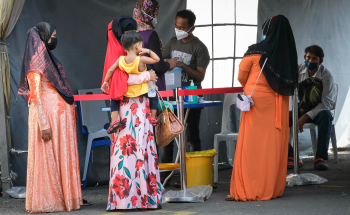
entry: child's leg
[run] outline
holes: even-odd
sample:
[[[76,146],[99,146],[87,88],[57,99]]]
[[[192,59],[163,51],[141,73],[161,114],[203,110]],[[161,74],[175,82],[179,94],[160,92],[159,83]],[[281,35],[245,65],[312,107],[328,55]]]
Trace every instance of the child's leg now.
[[[120,100],[112,100],[111,98],[111,114],[112,122],[110,124],[109,128],[107,129],[107,133],[110,134],[117,132],[117,131],[121,124],[120,123],[119,116]]]
[[[157,118],[158,101],[158,96],[156,95],[157,96],[153,98],[149,98],[150,102],[150,106],[152,118],[152,122],[151,122],[153,126],[158,126],[160,125]]]
[[[158,117],[156,116],[157,112],[157,110],[151,109],[151,114],[153,118],[154,118]]]
[[[112,122],[116,119],[119,119],[119,111],[113,111],[111,114]]]

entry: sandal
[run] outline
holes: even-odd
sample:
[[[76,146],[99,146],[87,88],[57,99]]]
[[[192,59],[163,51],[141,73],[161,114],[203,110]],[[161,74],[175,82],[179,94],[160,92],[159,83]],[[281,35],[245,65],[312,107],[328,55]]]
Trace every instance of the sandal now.
[[[234,201],[236,200],[232,197],[228,195],[225,199],[227,201]]]
[[[151,120],[151,124],[156,127],[159,127],[161,123],[159,122],[157,118],[153,118],[152,116]]]
[[[87,201],[88,200],[83,199],[83,206],[89,206],[93,204]]]
[[[110,125],[108,129],[107,128],[107,133],[110,134],[112,134],[116,132],[121,125],[120,121],[119,119],[115,119],[111,124],[110,122]]]
[[[181,181],[176,182],[173,186],[173,187],[177,188],[181,188]]]

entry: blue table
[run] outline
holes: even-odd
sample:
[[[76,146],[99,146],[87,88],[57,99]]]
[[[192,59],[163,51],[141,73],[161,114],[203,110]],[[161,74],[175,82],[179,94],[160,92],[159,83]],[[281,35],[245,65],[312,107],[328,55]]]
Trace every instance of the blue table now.
[[[184,107],[185,109],[190,108],[208,107],[219,106],[223,106],[223,102],[219,101],[205,101],[204,103],[200,103],[194,104],[184,103]],[[110,107],[103,107],[102,106],[101,111],[110,111]],[[178,109],[177,108],[176,102],[171,102],[173,105],[174,109]]]

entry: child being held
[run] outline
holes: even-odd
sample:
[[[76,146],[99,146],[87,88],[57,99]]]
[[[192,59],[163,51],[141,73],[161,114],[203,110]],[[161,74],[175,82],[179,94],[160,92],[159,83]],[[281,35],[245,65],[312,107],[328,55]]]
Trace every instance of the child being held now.
[[[113,64],[107,72],[104,82],[101,89],[104,93],[109,87],[109,80],[112,76],[115,70],[119,67],[123,71],[129,74],[140,74],[143,72],[147,71],[146,64],[153,64],[158,63],[160,59],[157,54],[148,49],[142,48],[143,42],[143,37],[138,33],[134,31],[129,31],[122,35],[121,40],[122,45],[127,54],[126,56],[120,56],[118,60]],[[112,123],[110,125],[107,131],[108,135],[114,133],[118,130],[121,125],[120,119],[119,118],[120,100],[111,100]],[[128,92],[123,96],[128,97],[137,97],[143,95],[147,95],[149,86],[147,82],[135,85],[128,85]],[[150,122],[154,127],[159,125],[156,115],[157,110],[158,106],[158,96],[150,98],[150,106],[152,118]],[[151,57],[144,56],[140,56],[143,54],[147,54]]]

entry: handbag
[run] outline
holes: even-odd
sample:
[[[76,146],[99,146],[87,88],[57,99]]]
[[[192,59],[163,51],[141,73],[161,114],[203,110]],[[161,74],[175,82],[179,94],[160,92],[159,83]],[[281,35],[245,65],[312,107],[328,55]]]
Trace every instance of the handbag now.
[[[164,147],[166,146],[181,133],[182,133],[184,129],[183,125],[169,107],[165,108],[162,107],[166,107],[163,99],[160,94],[158,90],[157,89],[158,98],[159,102],[163,101],[163,105],[160,105],[162,111],[159,115],[158,118],[158,122],[160,122],[160,126],[159,126],[155,128],[156,142],[159,147]]]
[[[236,97],[236,102],[237,108],[241,110],[242,111],[250,111],[251,106],[255,105],[254,104],[254,102],[252,98],[252,93],[253,95],[254,90],[262,72],[268,58],[266,58],[264,62],[263,67],[262,67],[257,80],[252,91],[250,95],[247,96],[238,94],[237,99]],[[244,95],[244,92],[243,93]]]

